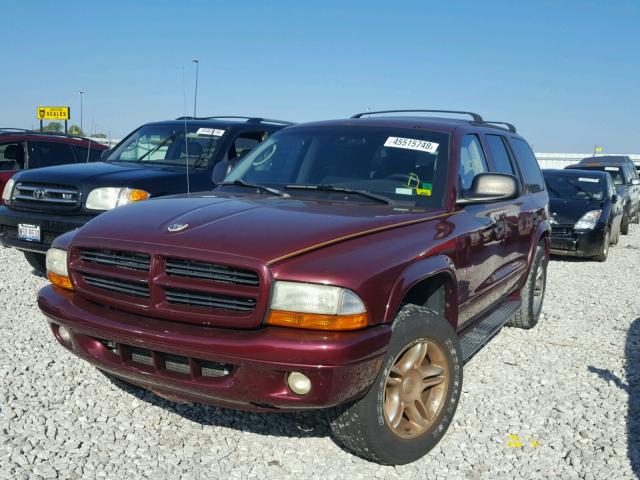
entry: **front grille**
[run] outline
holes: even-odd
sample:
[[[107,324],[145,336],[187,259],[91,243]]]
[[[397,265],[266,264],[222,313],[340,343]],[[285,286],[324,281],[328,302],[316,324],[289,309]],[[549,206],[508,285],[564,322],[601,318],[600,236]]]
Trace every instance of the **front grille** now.
[[[574,232],[573,227],[569,226],[552,226],[552,235],[572,235]]]
[[[199,377],[216,378],[223,377],[230,374],[233,369],[233,365],[167,353],[129,345],[114,342],[114,341],[96,338],[108,350],[116,355],[120,356],[124,361],[136,365],[140,365],[152,368],[158,372],[165,371],[195,378]]]
[[[228,266],[198,261],[173,258],[166,258],[166,274],[173,276],[177,276],[198,279],[212,280],[213,281],[240,285],[255,286],[259,286],[259,278],[257,273],[248,270],[240,269]]]
[[[240,312],[249,312],[255,310],[256,300],[252,298],[227,296],[216,294],[168,289],[165,292],[167,302],[171,304],[176,304],[200,307],[208,308],[216,310],[222,310]]]
[[[109,250],[83,249],[80,252],[80,259],[85,262],[112,266],[131,270],[150,271],[150,255],[146,254]]]
[[[74,208],[79,205],[80,196],[77,188],[72,186],[53,184],[30,182],[19,182],[15,185],[12,200],[12,204],[35,207],[44,206],[52,206],[60,208]]]
[[[81,276],[86,284],[99,288],[126,295],[143,298],[150,298],[149,284],[145,283],[135,283],[112,278],[108,278],[94,275],[84,274]]]

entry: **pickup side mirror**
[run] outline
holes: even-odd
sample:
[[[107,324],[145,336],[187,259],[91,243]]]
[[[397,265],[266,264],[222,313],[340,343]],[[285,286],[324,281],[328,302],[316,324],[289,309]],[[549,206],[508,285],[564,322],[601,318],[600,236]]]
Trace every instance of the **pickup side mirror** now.
[[[520,192],[520,185],[515,176],[507,174],[495,173],[482,173],[475,176],[470,189],[463,191],[462,197],[456,202],[460,205],[465,205],[477,203],[487,203],[511,199],[517,197]]]
[[[631,185],[640,185],[640,179],[636,178],[632,178],[630,184]]]
[[[112,150],[110,148],[102,151],[100,157],[100,161],[105,161],[106,159],[110,154]]]
[[[614,204],[618,202],[618,198],[617,194],[613,194],[611,197],[611,202]]]

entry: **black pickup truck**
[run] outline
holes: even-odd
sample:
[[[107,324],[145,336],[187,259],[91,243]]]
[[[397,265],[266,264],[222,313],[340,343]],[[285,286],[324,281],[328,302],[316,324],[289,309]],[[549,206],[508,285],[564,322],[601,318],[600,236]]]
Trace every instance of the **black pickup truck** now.
[[[111,150],[104,151],[100,162],[57,166],[20,172],[9,181],[3,193],[4,206],[0,207],[0,242],[6,247],[12,247],[23,251],[28,262],[38,271],[45,271],[45,253],[57,236],[80,227],[99,214],[119,206],[153,197],[191,192],[211,190],[216,182],[221,180],[239,159],[274,132],[290,124],[290,122],[254,117],[225,116],[200,118],[183,117],[170,121],[148,123],[136,129]]]

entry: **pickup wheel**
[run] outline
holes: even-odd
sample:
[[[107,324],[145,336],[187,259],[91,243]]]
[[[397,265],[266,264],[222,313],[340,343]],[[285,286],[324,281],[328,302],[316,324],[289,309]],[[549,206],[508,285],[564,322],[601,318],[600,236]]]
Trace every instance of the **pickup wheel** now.
[[[408,304],[401,309],[393,323],[391,339],[384,362],[373,384],[366,395],[356,402],[334,408],[330,417],[331,429],[337,442],[358,456],[378,463],[394,465],[410,463],[422,457],[438,443],[447,430],[453,418],[460,397],[462,381],[462,355],[456,333],[443,315],[429,308]]]
[[[622,235],[628,235],[629,231],[629,217],[627,213],[624,214],[621,222],[620,231]]]
[[[525,284],[521,292],[522,304],[520,310],[516,312],[507,324],[508,326],[526,329],[533,328],[538,322],[542,308],[546,286],[546,279],[547,263],[545,256],[544,248],[540,245],[538,245],[534,254],[533,262]]]
[[[25,251],[23,253],[27,261],[33,269],[37,272],[41,274],[46,274],[46,258],[45,254],[42,254],[33,252],[29,252]]]

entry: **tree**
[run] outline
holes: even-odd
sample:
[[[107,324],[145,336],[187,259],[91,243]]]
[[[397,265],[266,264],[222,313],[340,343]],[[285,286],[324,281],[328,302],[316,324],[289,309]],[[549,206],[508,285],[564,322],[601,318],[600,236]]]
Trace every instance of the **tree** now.
[[[72,135],[84,136],[86,134],[80,129],[81,128],[77,125],[74,124],[70,126],[68,130],[68,133]]]
[[[63,128],[61,123],[59,122],[51,122],[49,123],[43,127],[43,131],[48,132],[62,132]]]
[[[107,138],[107,135],[103,133],[95,133],[92,135],[90,135],[94,138]]]

